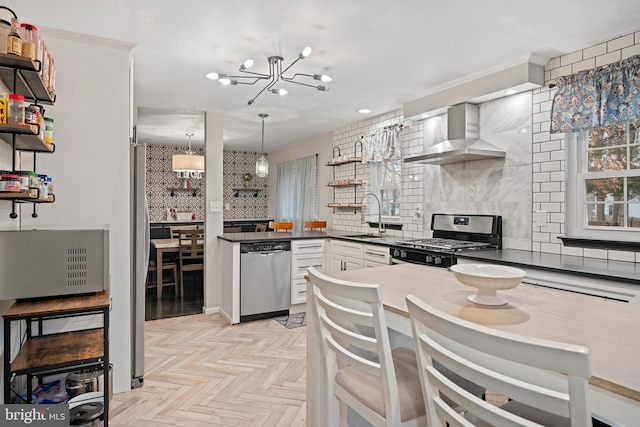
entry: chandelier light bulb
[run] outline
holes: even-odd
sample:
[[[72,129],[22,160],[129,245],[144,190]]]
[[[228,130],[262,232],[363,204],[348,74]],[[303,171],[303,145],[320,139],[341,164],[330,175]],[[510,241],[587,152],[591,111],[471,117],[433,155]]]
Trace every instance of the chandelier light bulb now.
[[[220,76],[220,74],[213,72],[211,73],[206,74],[206,77],[212,80],[218,80]]]
[[[317,80],[327,83],[325,82],[331,82],[332,80],[332,78],[330,76],[326,75],[314,74],[313,77],[316,81]]]
[[[241,70],[245,70],[251,68],[254,64],[254,63],[253,59],[248,59],[242,64],[241,69]]]
[[[279,88],[281,89],[271,89],[271,92],[275,94],[283,96],[288,94],[288,91],[285,89]]]
[[[306,58],[307,57],[311,54],[311,50],[313,50],[309,47],[305,47],[299,55],[299,58],[302,59]]]

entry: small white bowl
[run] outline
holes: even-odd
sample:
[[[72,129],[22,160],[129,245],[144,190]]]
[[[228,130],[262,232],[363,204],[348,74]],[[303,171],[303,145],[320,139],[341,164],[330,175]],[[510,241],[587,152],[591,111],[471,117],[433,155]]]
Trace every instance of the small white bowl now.
[[[517,268],[499,265],[487,264],[457,264],[450,267],[458,281],[465,285],[478,288],[478,292],[468,297],[468,300],[474,303],[484,305],[502,305],[507,304],[508,300],[495,292],[498,290],[502,290],[515,288],[527,274],[522,270]]]

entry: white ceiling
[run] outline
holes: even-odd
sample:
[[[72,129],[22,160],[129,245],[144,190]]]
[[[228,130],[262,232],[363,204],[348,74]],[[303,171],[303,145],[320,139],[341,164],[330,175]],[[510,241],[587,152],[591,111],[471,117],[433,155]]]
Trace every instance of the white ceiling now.
[[[410,0],[248,0],[231,1],[197,0],[172,1],[163,0],[15,0],[6,2],[22,21],[51,28],[134,43],[134,102],[137,109],[138,139],[143,142],[169,144],[187,143],[186,132],[194,132],[193,143],[202,143],[204,135],[203,111],[219,111],[225,114],[224,148],[260,150],[261,113],[270,114],[265,121],[265,152],[307,140],[315,136],[367,118],[356,110],[365,107],[372,109],[371,117],[400,108],[403,103],[420,97],[452,81],[460,81],[522,60],[532,53],[551,58],[576,51],[640,29],[640,2],[633,0],[604,1],[600,0],[559,1],[467,0],[446,1]],[[306,45],[314,49],[309,57],[298,62],[291,71],[311,74],[322,73],[332,75],[329,92],[288,84],[289,95],[282,97],[264,92],[251,107],[246,102],[260,91],[264,85],[223,87],[204,76],[211,71],[235,75],[246,58],[255,59],[253,71],[267,73],[267,55],[283,55],[286,67]]]

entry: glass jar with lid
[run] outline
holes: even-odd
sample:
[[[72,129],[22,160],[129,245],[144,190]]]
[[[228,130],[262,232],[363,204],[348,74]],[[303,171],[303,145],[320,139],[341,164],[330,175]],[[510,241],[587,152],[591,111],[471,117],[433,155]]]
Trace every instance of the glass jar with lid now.
[[[8,109],[7,124],[24,124],[25,120],[24,101],[24,96],[19,94],[13,93],[9,95],[8,105]]]

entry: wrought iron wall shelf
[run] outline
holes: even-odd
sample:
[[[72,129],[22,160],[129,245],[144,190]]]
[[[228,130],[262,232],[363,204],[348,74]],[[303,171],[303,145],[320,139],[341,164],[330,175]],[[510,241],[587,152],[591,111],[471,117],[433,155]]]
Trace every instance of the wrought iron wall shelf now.
[[[167,189],[170,193],[171,198],[172,197],[176,196],[176,192],[190,192],[194,198],[195,197],[196,197],[198,192],[202,191],[201,190],[200,188],[191,188],[171,187],[167,187]]]
[[[264,190],[262,189],[241,188],[231,188],[234,192],[233,197],[239,197],[241,192],[242,193],[244,192],[249,193],[253,193],[253,197],[256,198],[258,197],[258,193]]]

